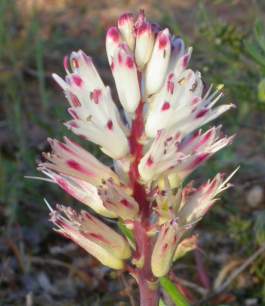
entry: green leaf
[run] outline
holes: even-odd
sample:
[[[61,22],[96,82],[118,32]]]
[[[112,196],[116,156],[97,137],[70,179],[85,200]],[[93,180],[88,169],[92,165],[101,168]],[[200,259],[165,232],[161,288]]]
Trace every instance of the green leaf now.
[[[134,235],[133,237],[133,232],[129,229],[120,221],[118,222],[118,226],[120,230],[125,237],[130,240],[131,243],[135,244]]]
[[[255,60],[257,64],[262,65],[260,66],[265,67],[265,56],[262,55],[258,47],[258,46],[253,43],[249,42],[245,42],[244,44],[246,52]]]
[[[167,306],[163,300],[161,299],[160,298],[159,305],[160,306]]]
[[[254,228],[255,237],[256,241],[259,246],[263,245],[265,242],[265,210],[262,210],[261,212],[260,210],[257,216],[255,221]]]
[[[264,25],[262,21],[261,20],[257,20],[255,26],[255,30],[254,30],[256,38],[261,48],[265,51],[265,34]]]
[[[165,277],[161,277],[159,280],[162,287],[172,300],[174,302],[176,306],[189,306],[189,303],[179,290],[177,289],[176,285],[169,280],[169,279]]]
[[[258,97],[260,101],[264,103],[265,101],[265,78],[264,78],[259,82],[258,87]]]

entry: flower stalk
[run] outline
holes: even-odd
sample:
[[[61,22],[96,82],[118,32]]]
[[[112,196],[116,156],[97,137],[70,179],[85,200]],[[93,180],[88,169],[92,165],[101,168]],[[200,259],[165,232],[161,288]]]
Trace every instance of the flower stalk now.
[[[84,139],[99,146],[102,152],[113,159],[113,166],[108,167],[72,140],[65,138],[64,142],[48,139],[52,151],[44,154],[45,161],[40,162],[38,169],[71,196],[85,205],[86,209],[79,213],[72,209],[58,204],[55,209],[51,208],[50,219],[55,226],[55,230],[65,237],[73,241],[109,268],[127,271],[135,278],[139,288],[141,306],[158,306],[160,293],[159,279],[168,274],[174,262],[197,247],[197,236],[188,236],[190,231],[216,201],[216,196],[230,186],[229,181],[234,173],[225,179],[223,174],[219,174],[199,187],[184,183],[187,177],[218,151],[231,143],[233,138],[221,134],[221,126],[203,130],[203,126],[234,106],[230,104],[215,106],[222,95],[220,86],[212,93],[212,87],[205,88],[201,74],[188,68],[192,49],[185,47],[183,40],[170,34],[169,29],[162,29],[156,24],[149,22],[142,11],[137,16],[127,13],[119,17],[117,25],[108,29],[106,37],[106,52],[122,108],[121,111],[112,97],[110,88],[102,81],[90,57],[80,50],[65,58],[64,63],[66,74],[64,79],[53,73],[54,79],[62,89],[70,105],[68,111],[72,119],[65,123],[66,127]],[[119,227],[125,229],[121,234],[102,221],[102,217],[116,220]],[[131,231],[132,237],[126,237],[126,231]]]

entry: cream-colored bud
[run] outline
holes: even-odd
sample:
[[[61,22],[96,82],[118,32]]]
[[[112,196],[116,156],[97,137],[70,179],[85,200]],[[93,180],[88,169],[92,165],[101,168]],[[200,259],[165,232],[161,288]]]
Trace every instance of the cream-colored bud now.
[[[146,67],[145,76],[145,83],[146,95],[149,96],[155,93],[160,89],[163,84],[165,80],[168,66],[171,52],[170,34],[168,28],[158,33],[153,50],[151,57]]]

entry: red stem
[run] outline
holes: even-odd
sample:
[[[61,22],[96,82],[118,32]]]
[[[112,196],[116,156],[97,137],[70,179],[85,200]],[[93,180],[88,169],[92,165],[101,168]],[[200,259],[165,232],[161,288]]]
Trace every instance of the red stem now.
[[[140,184],[139,180],[140,174],[139,176],[138,166],[140,161],[143,156],[143,146],[140,141],[144,131],[144,125],[143,110],[144,104],[142,100],[138,106],[135,113],[135,118],[132,123],[131,134],[129,139],[130,145],[130,152],[133,159],[130,169],[129,174],[130,172],[130,178],[133,190],[133,194],[136,201],[139,203],[142,220],[145,223],[147,223],[149,219],[151,211],[150,208],[150,204],[146,197],[146,193],[143,185]]]
[[[135,117],[132,123],[131,134],[129,139],[130,143],[130,152],[133,159],[130,169],[130,179],[133,190],[133,196],[138,203],[140,208],[140,218],[134,222],[134,229],[136,244],[136,249],[134,258],[139,261],[139,265],[135,272],[139,287],[140,295],[140,306],[158,306],[159,300],[158,287],[156,286],[157,280],[153,275],[151,269],[151,258],[153,247],[153,239],[148,235],[148,231],[150,223],[151,210],[151,206],[148,200],[144,186],[140,184],[138,166],[140,161],[143,156],[143,146],[140,140],[144,131],[143,109],[144,105],[143,100],[139,104],[135,113]]]
[[[136,271],[136,275],[138,280],[138,284],[140,292],[140,306],[158,306],[159,300],[159,294],[157,283],[157,279],[153,275],[151,269],[151,258],[153,247],[153,243],[152,238],[148,237],[147,230],[140,221],[135,221],[134,226],[134,230],[137,248],[136,257],[139,261],[143,260],[143,266]]]

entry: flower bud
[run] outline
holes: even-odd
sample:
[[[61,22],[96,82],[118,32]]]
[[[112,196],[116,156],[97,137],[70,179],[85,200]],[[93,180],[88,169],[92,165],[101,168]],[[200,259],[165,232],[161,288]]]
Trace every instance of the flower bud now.
[[[91,184],[82,180],[69,176],[56,174],[55,172],[47,169],[45,170],[40,168],[39,170],[43,172],[46,175],[51,178],[52,182],[56,183],[59,186],[66,192],[73,197],[82,203],[89,207],[97,213],[105,217],[116,218],[118,215],[113,212],[109,210],[104,206],[101,198],[99,197],[97,188]]]
[[[225,179],[223,175],[219,173],[210,181],[210,180],[206,183],[199,187],[198,189],[186,190],[186,188],[183,189],[183,193],[185,194],[180,212],[178,214],[178,218],[183,225],[193,224],[199,221],[206,213],[217,199],[216,196],[221,192],[225,190],[231,186],[229,182],[233,175],[237,172],[238,168]]]
[[[71,106],[68,110],[73,119],[65,124],[71,131],[80,136],[99,145],[104,153],[115,159],[119,159],[127,155],[129,148],[128,141],[125,132],[125,128],[119,115],[117,107],[112,98],[109,87],[105,87],[95,68],[91,58],[81,51],[71,53],[70,61],[73,73],[69,73],[67,60],[65,60],[67,74],[65,81],[55,74],[53,76],[58,84],[62,87]]]
[[[73,241],[97,259],[103,264],[114,269],[122,269],[124,265],[123,260],[129,258],[131,255],[130,247],[126,240],[109,227],[87,212],[83,211],[79,214],[71,208],[58,205],[56,210],[52,210],[50,216],[51,216],[51,220],[57,227],[56,231]]]
[[[221,136],[221,126],[217,127],[213,127],[204,133],[200,130],[191,137],[185,138],[179,146],[179,150],[188,157],[182,160],[184,161],[178,165],[175,170],[181,180],[185,179],[187,176],[200,166],[214,154],[231,143],[234,137],[235,136]]]
[[[162,277],[168,273],[171,266],[177,245],[180,238],[182,234],[179,225],[174,221],[172,221],[162,225],[155,244],[152,255],[151,260],[151,267],[153,274],[157,277]]]
[[[128,45],[131,51],[132,50],[133,52],[135,44],[134,25],[134,18],[133,14],[129,13],[124,13],[126,14],[121,15],[118,20],[118,27],[124,40]]]
[[[179,76],[187,67],[189,63],[191,57],[192,49],[191,47],[186,50],[185,45],[182,39],[174,37],[173,37],[171,41],[172,48],[170,62],[169,61],[168,72],[172,72],[177,76]]]
[[[48,139],[50,144],[52,148],[52,153],[45,153],[43,154],[47,161],[39,164],[40,169],[46,170],[48,169],[54,171],[59,174],[61,174],[83,180],[96,186],[102,185],[102,180],[106,180],[112,178],[115,182],[119,183],[119,180],[116,174],[108,167],[103,164],[98,160],[91,154],[74,142],[65,137],[65,143],[60,142],[56,140]]]
[[[158,33],[153,50],[151,57],[146,67],[145,76],[145,83],[146,95],[149,96],[157,92],[161,87],[166,77],[166,74],[170,57],[171,49],[170,36],[169,31],[170,30],[166,29]]]
[[[186,70],[178,77],[173,73],[168,74],[164,85],[160,91],[151,99],[151,104],[148,111],[146,123],[145,128],[146,134],[150,137],[154,137],[158,131],[166,128],[170,128],[180,121],[186,116],[192,112],[192,105],[191,105],[193,98],[197,97],[201,94],[202,88],[201,80],[197,74],[190,70]]]
[[[136,31],[136,39],[135,54],[135,58],[137,66],[142,70],[143,68],[149,60],[153,51],[154,43],[155,36],[151,24],[144,20],[139,24],[138,24],[135,31]]]
[[[104,84],[95,67],[91,58],[91,57],[87,56],[82,50],[77,51],[79,52],[72,52],[70,58],[70,64],[74,73],[80,75],[80,76],[84,81],[86,85],[86,89],[92,92],[95,88],[99,89],[103,89],[104,88]]]
[[[120,101],[125,110],[130,113],[134,113],[140,101],[141,97],[136,65],[133,56],[128,49],[127,45],[121,44],[115,52],[113,60],[111,67],[117,90]]]
[[[197,248],[198,239],[196,235],[194,235],[181,241],[177,247],[176,251],[175,252],[173,261],[177,260],[186,255],[186,253],[187,253]]]
[[[121,35],[117,27],[112,27],[107,31],[106,40],[106,49],[109,65],[113,64],[112,63],[113,57],[115,52],[119,45],[120,43],[121,45],[122,41]]]
[[[134,198],[130,196],[124,188],[115,184],[114,184],[112,180],[107,180],[104,185],[101,186],[98,190],[99,195],[100,195],[104,203],[105,208],[110,212],[118,216],[124,220],[130,220],[134,219],[138,215],[139,207],[138,203],[134,199]]]

